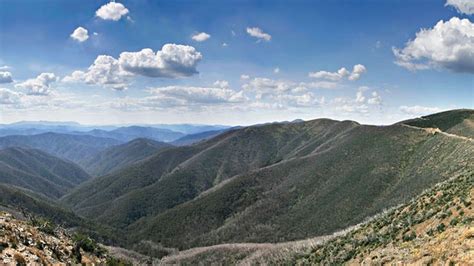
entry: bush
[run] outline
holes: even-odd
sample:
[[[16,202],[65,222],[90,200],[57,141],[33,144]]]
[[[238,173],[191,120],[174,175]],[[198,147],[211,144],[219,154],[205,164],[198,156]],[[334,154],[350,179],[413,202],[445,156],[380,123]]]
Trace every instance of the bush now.
[[[75,243],[77,248],[79,248],[85,251],[86,252],[92,253],[98,256],[104,255],[105,251],[102,247],[101,247],[92,239],[85,235],[78,233],[77,233],[73,236],[73,240]]]

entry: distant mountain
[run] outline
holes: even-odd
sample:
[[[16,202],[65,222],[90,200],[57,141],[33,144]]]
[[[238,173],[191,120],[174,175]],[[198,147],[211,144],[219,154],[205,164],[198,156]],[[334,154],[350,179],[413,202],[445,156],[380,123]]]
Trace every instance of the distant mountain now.
[[[87,172],[94,176],[100,176],[119,170],[148,157],[164,148],[172,147],[172,145],[165,143],[143,138],[139,138],[120,145],[110,147],[90,158],[88,158],[80,163]]]
[[[175,140],[185,135],[185,134],[167,129],[163,129],[150,127],[130,126],[128,127],[121,127],[117,129],[110,131],[110,133],[120,135],[126,136],[127,140],[130,140],[138,138],[146,138],[164,142],[170,142]]]
[[[460,110],[455,110],[443,112],[435,114],[413,119],[400,122],[401,123],[418,127],[427,128],[438,128],[445,132],[467,137],[474,138],[474,110],[464,109],[458,109]]]
[[[59,198],[74,187],[91,177],[78,166],[71,162],[62,160],[39,150],[21,148],[17,147],[12,147],[0,150],[0,183],[8,184],[28,189],[52,198]]]
[[[208,140],[193,145],[165,149],[146,159],[121,170],[86,182],[61,200],[80,214],[102,223],[126,230],[131,237],[131,243],[149,239],[168,247],[185,248],[223,243],[242,242],[277,242],[328,234],[355,224],[385,209],[405,202],[433,185],[450,177],[460,175],[473,168],[474,144],[472,140],[442,132],[401,124],[386,126],[369,126],[350,121],[337,121],[326,119],[319,119],[310,121],[291,123],[277,123],[230,130]]]
[[[77,135],[53,133],[44,133],[42,134],[27,136],[19,136],[19,135],[0,137],[0,148],[13,147],[22,147],[38,149],[46,152],[52,155],[78,163],[86,158],[89,158],[108,147],[124,143],[118,140],[109,138],[103,138],[86,135]]]
[[[186,135],[170,143],[176,146],[182,146],[194,144],[202,141],[210,139],[224,132],[230,130],[228,129],[221,129],[223,130],[218,130],[208,131],[192,134]]]
[[[184,134],[196,134],[201,132],[214,131],[222,130],[230,128],[230,126],[220,125],[211,125],[189,124],[152,124],[150,125],[145,125],[143,126],[158,128],[171,130],[176,132],[180,132]]]

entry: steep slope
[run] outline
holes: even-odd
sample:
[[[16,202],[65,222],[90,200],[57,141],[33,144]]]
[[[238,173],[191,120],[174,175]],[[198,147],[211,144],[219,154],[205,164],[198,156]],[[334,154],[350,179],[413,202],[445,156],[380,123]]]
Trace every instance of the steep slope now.
[[[35,218],[27,221],[18,219],[9,213],[0,211],[0,226],[1,230],[0,239],[0,264],[5,265],[74,265],[78,264],[87,265],[125,265],[108,255],[105,249],[86,236],[80,235],[71,236],[67,231],[62,228]],[[117,264],[110,264],[113,262]]]
[[[471,265],[474,261],[474,214],[472,203],[474,196],[474,174],[470,172],[438,185],[406,204],[384,214],[354,231],[330,241],[321,247],[317,247],[307,256],[299,261],[300,263],[337,264],[345,262],[349,264],[364,264],[368,265],[377,264],[431,264],[438,265],[450,263],[462,265]]]
[[[330,235],[292,242],[255,244],[249,243],[237,243],[195,248],[165,257],[157,264],[164,265],[192,265],[199,264],[220,265],[224,264],[245,265],[337,265],[343,264],[350,265],[423,265],[427,264],[442,265],[452,263],[463,265],[471,265],[474,261],[474,255],[471,250],[474,245],[474,212],[472,206],[472,200],[474,196],[474,175],[472,171],[464,175],[456,176],[427,190],[407,203],[379,214],[362,223]]]
[[[122,245],[126,244],[123,236],[123,232],[107,226],[98,224],[78,216],[71,211],[61,206],[54,200],[29,190],[5,184],[0,184],[0,209],[14,214],[18,216],[35,217],[40,217],[40,218],[73,230],[82,232],[92,237],[98,241],[112,245]]]
[[[212,139],[195,145],[166,149],[147,159],[123,170],[86,182],[62,199],[64,203],[70,206],[81,215],[128,231],[133,243],[143,240],[150,240],[168,247],[187,248],[197,246],[236,242],[286,241],[331,233],[358,223],[384,209],[404,202],[436,183],[473,168],[474,145],[471,139],[459,137],[432,130],[400,124],[381,127],[360,125],[354,122],[320,119],[306,122],[273,124],[243,128],[223,133]]]
[[[357,126],[355,122],[340,122],[324,119],[307,123],[295,124],[278,124],[266,126],[252,127],[226,132],[206,142],[190,146],[167,149],[139,164],[110,175],[92,180],[65,197],[63,201],[74,208],[77,212],[88,217],[93,217],[98,220],[118,226],[126,226],[138,219],[143,215],[162,212],[179,204],[192,199],[204,191],[235,175],[267,166],[293,156],[302,156],[309,153],[319,145],[345,131]]]
[[[118,140],[107,138],[102,138],[86,135],[77,135],[53,133],[46,133],[42,134],[27,136],[12,136],[0,137],[0,148],[13,147],[21,147],[37,149],[41,150],[58,157],[78,163],[85,158],[90,157],[110,146],[121,144],[122,142]]]
[[[90,176],[79,167],[71,162],[62,160],[39,150],[22,148],[13,148],[0,149],[0,183],[4,183],[29,189],[53,198],[59,198],[74,187],[90,178]]]
[[[449,133],[461,136],[469,137],[474,139],[474,110],[470,109],[461,109],[457,110],[453,110],[439,113],[405,121],[399,122],[401,123],[418,127],[427,128],[438,128],[443,131]]]
[[[89,173],[94,176],[100,176],[126,167],[141,160],[146,158],[159,151],[160,149],[172,147],[172,145],[148,139],[139,138],[120,145],[110,147],[92,157],[80,162],[80,165]]]
[[[236,176],[229,181],[219,185],[195,199],[153,216],[148,215],[127,228],[139,239],[149,239],[167,246],[182,248],[222,243],[243,242],[278,242],[328,234],[360,222],[366,217],[376,214],[384,209],[404,202],[430,186],[447,178],[474,168],[474,142],[401,126],[381,127],[370,127],[362,126],[353,129],[333,142],[321,146],[309,155],[289,160],[258,170]]]

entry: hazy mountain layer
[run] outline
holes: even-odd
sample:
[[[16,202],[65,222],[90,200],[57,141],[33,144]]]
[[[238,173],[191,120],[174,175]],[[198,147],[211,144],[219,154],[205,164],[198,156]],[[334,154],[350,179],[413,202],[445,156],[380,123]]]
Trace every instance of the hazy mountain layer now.
[[[86,135],[76,135],[52,133],[41,134],[28,136],[12,136],[0,137],[0,148],[11,147],[22,147],[38,149],[58,157],[72,161],[77,163],[92,156],[110,146],[121,144],[122,142],[114,139],[97,137]]]

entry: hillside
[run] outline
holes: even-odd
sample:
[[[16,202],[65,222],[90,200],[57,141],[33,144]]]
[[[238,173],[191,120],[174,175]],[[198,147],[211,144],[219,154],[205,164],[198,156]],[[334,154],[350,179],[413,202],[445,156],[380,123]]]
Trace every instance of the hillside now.
[[[262,125],[232,130],[207,141],[190,146],[166,149],[139,163],[127,168],[85,183],[63,198],[62,202],[71,207],[78,213],[101,223],[105,223],[129,231],[131,244],[143,240],[151,240],[166,247],[185,248],[223,243],[246,242],[279,242],[307,238],[313,236],[329,234],[360,222],[386,208],[403,203],[435,184],[473,168],[474,145],[472,140],[430,130],[399,124],[381,127],[360,125],[354,122],[319,119],[305,122]]]
[[[339,265],[343,264],[352,265],[379,265],[383,264],[422,265],[428,264],[443,265],[451,262],[460,265],[468,265],[474,261],[473,247],[474,243],[474,214],[472,203],[474,196],[474,175],[472,171],[465,175],[457,176],[434,186],[411,200],[407,203],[379,214],[363,223],[334,234],[305,240],[275,244],[267,243],[258,244],[244,243],[223,244],[214,246],[193,248],[163,258],[159,264],[165,265],[224,264],[247,265]]]
[[[0,148],[13,147],[21,147],[38,149],[60,158],[69,160],[78,163],[85,158],[92,157],[92,156],[110,146],[121,144],[122,142],[114,139],[97,137],[86,135],[58,134],[60,133],[44,133],[39,135],[23,136],[18,135],[10,136],[0,137]]]
[[[32,190],[52,198],[59,198],[74,187],[90,178],[90,176],[78,166],[71,162],[60,159],[39,150],[14,147],[0,150],[0,183],[8,184]]]
[[[408,203],[398,208],[391,210],[358,229],[345,235],[332,240],[311,252],[309,256],[299,261],[304,264],[309,263],[336,264],[344,262],[351,264],[436,264],[453,263],[466,266],[474,261],[474,214],[472,203],[474,196],[474,175],[472,172],[466,175],[462,175],[434,187]]]
[[[309,155],[293,159],[245,174],[237,175],[229,181],[219,185],[195,199],[155,215],[142,218],[128,228],[137,240],[142,238],[149,239],[167,246],[175,246],[179,248],[237,242],[277,242],[307,238],[313,236],[329,234],[360,222],[384,209],[404,202],[436,183],[474,168],[472,158],[474,154],[474,143],[401,126],[377,128],[361,126],[353,129],[350,133],[340,137],[337,142],[325,145]]]
[[[141,138],[119,145],[110,147],[100,152],[94,156],[80,162],[80,165],[89,173],[94,176],[100,176],[119,170],[148,157],[164,148],[172,147],[172,145],[161,142]]]
[[[458,110],[454,110],[438,113],[409,120],[400,122],[401,123],[418,127],[427,128],[438,128],[442,131],[453,134],[467,137],[474,138],[474,110],[466,109],[460,109]]]
[[[351,122],[340,123],[336,121],[322,119],[306,124],[293,124],[253,127],[229,131],[210,140],[196,145],[166,149],[140,163],[118,172],[87,182],[65,197],[62,201],[73,207],[75,211],[87,217],[94,217],[98,220],[118,226],[125,226],[139,219],[142,215],[161,212],[179,204],[192,199],[204,191],[235,175],[270,165],[298,153],[304,154],[310,151],[304,151],[304,146],[313,146],[357,125]]]
[[[30,217],[26,220],[20,220],[8,212],[0,211],[0,264],[5,265],[74,265],[78,264],[87,265],[124,265],[124,261],[116,259],[107,254],[106,249],[96,243],[96,242],[84,235],[76,233],[72,235],[64,229],[38,217]]]

